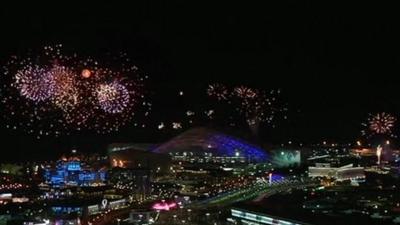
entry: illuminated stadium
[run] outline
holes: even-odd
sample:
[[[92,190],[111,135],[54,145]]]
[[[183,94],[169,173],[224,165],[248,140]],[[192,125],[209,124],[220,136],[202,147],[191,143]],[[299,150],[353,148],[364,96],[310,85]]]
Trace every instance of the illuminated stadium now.
[[[198,160],[215,161],[225,162],[232,161],[239,161],[243,162],[248,161],[254,161],[259,162],[266,161],[268,157],[267,153],[262,149],[243,140],[241,140],[207,128],[200,127],[191,129],[163,144],[154,149],[153,152],[172,155],[171,156],[176,159],[183,160],[188,159],[198,161]]]

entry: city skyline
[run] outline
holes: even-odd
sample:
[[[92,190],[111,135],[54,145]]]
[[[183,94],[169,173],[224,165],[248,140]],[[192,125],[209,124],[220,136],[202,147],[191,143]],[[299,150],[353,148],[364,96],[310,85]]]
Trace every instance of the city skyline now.
[[[0,225],[268,225],[400,224],[400,66],[400,25],[395,6],[387,3],[359,3],[303,2],[290,0],[273,2],[228,2],[196,3],[165,1],[103,2],[4,3],[0,9],[0,25],[2,32],[0,47],[0,130],[2,154],[0,158]]]

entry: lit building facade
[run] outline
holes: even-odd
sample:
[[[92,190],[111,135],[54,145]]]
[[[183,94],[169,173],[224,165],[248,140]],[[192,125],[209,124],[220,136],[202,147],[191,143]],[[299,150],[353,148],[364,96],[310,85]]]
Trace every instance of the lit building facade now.
[[[184,161],[189,161],[201,163],[207,163],[211,162],[224,163],[251,162],[263,162],[267,161],[269,157],[265,150],[255,145],[253,145],[245,141],[204,127],[191,129],[163,144],[154,149],[153,152],[170,155],[173,160]]]
[[[153,153],[150,147],[146,146],[153,146],[151,145],[144,145],[146,148],[141,144],[128,144],[124,145],[120,144],[114,144],[109,146],[108,152],[110,165],[113,168],[122,168],[131,169],[144,168],[152,170],[154,172],[169,173],[169,171],[171,160],[169,156],[162,154]]]
[[[363,181],[365,178],[364,168],[362,167],[353,167],[353,164],[349,164],[341,167],[333,167],[328,163],[317,163],[316,166],[308,168],[308,176],[311,177],[321,177],[332,178],[338,181],[351,180],[356,180]]]
[[[231,208],[231,216],[227,220],[229,224],[252,225],[277,225],[275,224],[284,225],[312,225],[310,224],[279,217],[274,216],[263,213],[255,212],[237,208],[233,208],[232,210]]]
[[[106,170],[96,170],[85,165],[79,160],[61,160],[56,163],[55,167],[47,166],[49,167],[45,168],[44,177],[46,183],[53,187],[79,186],[99,186],[104,184],[106,180]]]
[[[143,200],[151,194],[151,171],[148,169],[143,169],[139,168],[135,169],[123,168],[113,168],[109,174],[109,181],[113,184],[115,188],[128,191],[132,196],[136,200]]]

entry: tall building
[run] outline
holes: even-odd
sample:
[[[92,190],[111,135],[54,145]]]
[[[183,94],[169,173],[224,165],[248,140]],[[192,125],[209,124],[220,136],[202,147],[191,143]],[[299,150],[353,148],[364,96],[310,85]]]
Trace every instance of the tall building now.
[[[110,181],[113,185],[119,189],[123,189],[131,193],[135,200],[143,200],[151,194],[151,171],[148,169],[138,168],[134,169],[130,168],[117,168],[112,169],[109,174]]]

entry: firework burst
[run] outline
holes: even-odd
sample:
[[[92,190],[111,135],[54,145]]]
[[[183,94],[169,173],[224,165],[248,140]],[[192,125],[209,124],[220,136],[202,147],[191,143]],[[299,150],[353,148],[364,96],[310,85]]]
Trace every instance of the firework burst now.
[[[282,106],[278,101],[278,96],[281,91],[272,91],[268,93],[264,91],[242,85],[228,89],[224,85],[216,84],[208,86],[207,92],[208,96],[226,104],[222,106],[224,111],[228,111],[228,106],[232,106],[234,110],[239,113],[251,129],[256,133],[260,124],[265,123],[271,124],[274,127],[273,121],[277,114],[281,114],[288,109]],[[236,118],[231,115],[227,118]]]
[[[64,55],[61,50],[61,45],[44,47],[39,53],[22,57],[13,56],[3,68],[3,74],[1,78],[3,86],[1,96],[3,115],[7,127],[17,130],[23,130],[31,134],[35,134],[39,137],[46,136],[67,134],[77,131],[94,131],[100,133],[107,133],[119,130],[120,128],[133,121],[135,116],[148,115],[152,105],[145,99],[144,83],[147,76],[141,76],[137,67],[131,64],[129,59],[123,54],[101,61],[90,58],[81,58],[75,53],[71,55]],[[143,128],[143,124],[133,123]]]
[[[234,88],[234,92],[237,97],[244,99],[253,99],[257,97],[257,93],[258,91],[245,86],[241,86]]]
[[[227,100],[229,96],[229,92],[227,88],[223,85],[217,83],[215,84],[210,84],[207,89],[207,92],[208,96],[214,97],[218,100],[220,101],[223,100]]]
[[[383,113],[371,114],[367,120],[367,122],[362,124],[362,125],[366,128],[362,130],[362,134],[369,137],[377,135],[383,135],[391,137],[394,137],[393,130],[394,127],[397,119],[395,117],[388,113],[382,112]]]
[[[38,66],[29,66],[29,65],[24,68],[18,71],[15,76],[15,82],[13,85],[18,89],[20,94],[26,98],[33,101],[41,102],[50,98],[52,94],[54,87],[54,83],[51,74],[45,69],[41,68]]]
[[[79,97],[79,92],[76,86],[76,81],[75,79],[76,75],[73,70],[65,67],[55,65],[50,71],[53,81],[54,85],[54,89],[52,95],[52,101],[54,105],[63,110],[66,111],[73,109],[78,103]]]
[[[96,95],[100,106],[105,112],[112,113],[120,113],[124,111],[128,106],[130,103],[131,105],[130,99],[130,95],[128,89],[123,85],[115,81],[109,84],[100,84],[97,90],[96,91]]]

